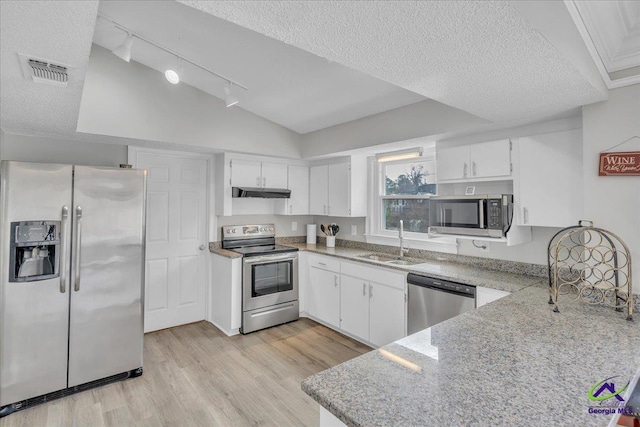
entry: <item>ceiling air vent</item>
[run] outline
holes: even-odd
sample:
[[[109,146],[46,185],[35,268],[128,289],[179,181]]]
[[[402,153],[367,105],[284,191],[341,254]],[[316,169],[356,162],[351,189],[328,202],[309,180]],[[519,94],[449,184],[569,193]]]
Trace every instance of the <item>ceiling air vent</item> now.
[[[67,86],[68,80],[68,71],[70,67],[63,65],[51,63],[50,61],[43,59],[30,57],[23,54],[19,54],[18,53],[23,72],[25,78],[34,82],[52,84],[58,86]]]
[[[68,79],[67,68],[63,66],[44,62],[32,59],[29,59],[28,63],[32,71],[33,80],[37,82],[45,82],[43,83],[52,82],[66,84]]]

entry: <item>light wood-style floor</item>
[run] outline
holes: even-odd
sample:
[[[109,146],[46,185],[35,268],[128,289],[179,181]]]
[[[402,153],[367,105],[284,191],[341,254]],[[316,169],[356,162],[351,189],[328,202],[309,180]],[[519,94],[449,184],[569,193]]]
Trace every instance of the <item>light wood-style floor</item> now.
[[[76,426],[81,427],[108,426],[314,426],[318,425],[319,405],[300,390],[300,383],[306,377],[365,353],[371,349],[310,320],[303,318],[295,322],[246,335],[227,337],[210,323],[202,322],[146,334],[144,348],[144,374],[140,377],[123,381],[87,391],[15,413],[0,420],[0,427]]]

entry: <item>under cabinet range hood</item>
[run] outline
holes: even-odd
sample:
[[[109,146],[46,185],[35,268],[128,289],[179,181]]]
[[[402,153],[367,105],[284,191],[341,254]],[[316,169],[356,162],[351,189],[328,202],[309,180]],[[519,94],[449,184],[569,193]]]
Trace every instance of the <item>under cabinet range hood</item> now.
[[[237,198],[291,198],[291,190],[287,189],[266,188],[250,187],[232,187],[232,197]]]

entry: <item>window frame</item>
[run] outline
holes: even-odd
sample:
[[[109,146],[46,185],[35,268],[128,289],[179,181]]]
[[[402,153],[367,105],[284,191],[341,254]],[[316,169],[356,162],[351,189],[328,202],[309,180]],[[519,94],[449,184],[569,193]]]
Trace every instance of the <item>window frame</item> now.
[[[394,246],[399,246],[398,231],[388,230],[383,227],[384,213],[383,200],[403,200],[410,199],[427,200],[434,195],[384,195],[386,178],[385,169],[387,165],[412,164],[428,161],[436,161],[435,146],[424,148],[423,156],[409,159],[386,162],[378,162],[375,157],[370,157],[370,174],[371,184],[369,194],[368,214],[365,238],[368,243],[382,244]],[[405,246],[418,249],[425,249],[451,253],[457,253],[457,240],[452,237],[433,237],[421,232],[412,232],[404,230],[404,236]],[[435,184],[438,185],[437,178],[437,163],[435,163],[436,177]],[[438,190],[436,186],[436,196]]]

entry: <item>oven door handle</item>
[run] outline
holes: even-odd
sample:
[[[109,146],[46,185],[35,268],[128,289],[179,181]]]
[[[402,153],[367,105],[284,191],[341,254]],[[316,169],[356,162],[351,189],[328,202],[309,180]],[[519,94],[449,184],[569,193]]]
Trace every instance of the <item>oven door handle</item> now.
[[[297,253],[294,255],[289,254],[283,255],[272,255],[260,256],[244,258],[244,264],[250,265],[251,264],[255,264],[276,261],[293,260],[297,258]]]

